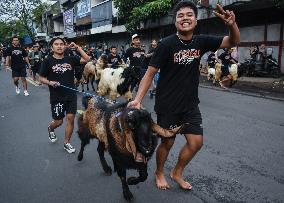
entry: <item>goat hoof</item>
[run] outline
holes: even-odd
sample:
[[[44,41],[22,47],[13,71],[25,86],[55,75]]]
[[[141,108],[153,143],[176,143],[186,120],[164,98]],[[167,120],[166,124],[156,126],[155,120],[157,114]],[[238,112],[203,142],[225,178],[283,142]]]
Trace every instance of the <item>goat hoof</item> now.
[[[123,195],[126,201],[131,202],[134,198],[132,193],[128,190],[129,191],[123,191]]]
[[[82,161],[83,157],[83,153],[79,153],[78,158],[77,156],[78,161]]]
[[[110,167],[106,167],[105,169],[104,167],[104,171],[107,176],[111,176],[112,174],[112,169]]]
[[[129,177],[127,180],[127,184],[130,185],[135,185],[139,183],[140,182],[138,178],[136,177]]]

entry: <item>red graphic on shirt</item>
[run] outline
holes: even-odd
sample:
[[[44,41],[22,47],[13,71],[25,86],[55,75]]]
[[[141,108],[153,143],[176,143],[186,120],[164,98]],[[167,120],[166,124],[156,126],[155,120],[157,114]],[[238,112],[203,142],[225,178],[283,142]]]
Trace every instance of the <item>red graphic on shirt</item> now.
[[[64,64],[57,64],[52,67],[53,72],[56,73],[62,74],[68,70],[72,70],[72,66],[71,65],[67,63],[62,63]]]
[[[183,64],[191,64],[192,61],[197,58],[200,58],[200,50],[192,49],[189,49],[185,50],[181,50],[177,53],[174,54],[174,63]]]

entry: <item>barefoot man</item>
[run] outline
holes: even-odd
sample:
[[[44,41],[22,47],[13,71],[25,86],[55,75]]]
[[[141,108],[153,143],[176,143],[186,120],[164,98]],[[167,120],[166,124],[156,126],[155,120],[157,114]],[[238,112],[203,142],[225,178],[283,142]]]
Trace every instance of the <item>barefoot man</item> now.
[[[183,172],[186,166],[201,148],[203,144],[203,137],[202,118],[198,107],[199,101],[198,95],[199,75],[199,65],[200,59],[204,53],[211,51],[215,52],[218,48],[229,48],[237,45],[240,41],[240,33],[237,25],[235,21],[235,14],[231,11],[225,10],[218,4],[217,9],[214,13],[229,27],[229,35],[220,37],[208,35],[194,35],[193,33],[197,23],[197,8],[191,1],[181,1],[175,7],[174,11],[175,25],[178,32],[161,40],[149,64],[147,71],[140,84],[138,92],[135,99],[127,105],[130,107],[140,108],[142,100],[150,86],[155,73],[160,69],[160,77],[157,85],[155,106],[155,110],[157,114],[157,121],[159,125],[165,128],[173,128],[182,124],[188,123],[181,133],[184,135],[186,141],[179,154],[177,163],[170,173],[171,178],[182,188],[188,190],[192,189],[192,185],[183,178]],[[162,140],[157,149],[156,156],[156,162],[157,166],[155,174],[156,180],[156,184],[159,189],[166,189],[170,188],[164,173],[164,164],[168,156],[169,152],[175,141],[175,137]]]

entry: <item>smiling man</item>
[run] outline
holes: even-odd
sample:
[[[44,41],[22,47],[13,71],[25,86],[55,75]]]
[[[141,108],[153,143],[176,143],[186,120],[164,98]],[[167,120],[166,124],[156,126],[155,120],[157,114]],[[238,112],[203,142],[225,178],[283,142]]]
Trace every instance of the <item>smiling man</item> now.
[[[39,73],[41,82],[49,86],[50,96],[50,100],[52,116],[53,120],[49,124],[48,128],[48,132],[49,138],[51,142],[56,142],[57,140],[54,130],[63,124],[63,120],[66,112],[66,120],[67,122],[65,131],[64,144],[64,149],[69,153],[75,153],[75,148],[70,144],[70,140],[73,132],[74,126],[74,120],[77,109],[77,97],[76,92],[70,91],[63,89],[60,85],[68,86],[69,87],[75,89],[74,78],[76,75],[77,80],[80,80],[79,76],[75,74],[75,70],[81,64],[89,60],[89,56],[83,51],[81,47],[77,45],[73,42],[69,44],[69,48],[74,49],[78,51],[82,57],[72,56],[68,56],[64,55],[65,45],[65,41],[61,38],[57,37],[50,40],[50,45],[53,52],[53,56],[48,56],[43,62]],[[76,71],[77,73],[81,71]]]
[[[203,54],[209,51],[215,51],[220,48],[228,48],[237,45],[240,41],[240,33],[237,25],[235,21],[235,16],[233,12],[228,10],[224,11],[222,7],[218,4],[215,15],[222,19],[229,29],[229,36],[224,36],[220,37],[208,35],[194,35],[193,33],[197,23],[197,8],[191,1],[181,1],[174,8],[175,25],[178,32],[161,40],[151,60],[147,71],[140,84],[138,92],[134,101],[130,102],[127,106],[132,107],[140,108],[142,100],[150,86],[155,73],[160,69],[160,77],[158,81],[156,93],[155,110],[157,114],[157,123],[164,128],[174,128],[183,124],[188,123],[181,133],[185,136],[185,144],[180,151],[177,163],[170,173],[170,177],[183,189],[188,190],[192,189],[192,185],[184,179],[182,175],[185,167],[201,148],[203,144],[203,131],[201,114],[198,107],[199,101],[198,95],[199,75],[199,66],[200,60]],[[171,138],[162,138],[160,144],[157,149],[156,158],[157,167],[155,172],[156,178],[156,184],[159,189],[166,189],[170,188],[164,174],[164,165],[170,150],[174,143],[175,137]]]

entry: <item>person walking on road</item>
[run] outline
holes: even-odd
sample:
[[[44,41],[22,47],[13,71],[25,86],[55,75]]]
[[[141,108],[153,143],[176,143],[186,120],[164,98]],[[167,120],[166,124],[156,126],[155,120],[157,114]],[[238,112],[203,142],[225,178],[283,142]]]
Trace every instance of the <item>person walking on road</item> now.
[[[89,60],[88,55],[77,45],[73,41],[69,46],[70,48],[74,48],[80,53],[81,57],[75,56],[68,56],[64,55],[65,42],[64,39],[58,37],[50,40],[50,45],[53,52],[53,55],[47,57],[42,63],[41,69],[39,74],[41,83],[45,84],[49,86],[50,96],[51,111],[53,120],[49,124],[48,128],[48,132],[49,138],[51,142],[57,142],[57,137],[54,130],[63,124],[63,120],[66,112],[66,125],[64,141],[64,149],[69,153],[75,153],[75,148],[70,144],[70,140],[73,132],[74,126],[74,120],[77,109],[77,96],[75,91],[69,91],[61,86],[62,85],[72,88],[75,88],[74,77],[78,80],[80,79],[79,76],[75,75],[75,68],[80,67],[80,63],[83,63]]]
[[[130,64],[128,64],[132,67],[134,67],[135,72],[137,75],[139,80],[138,85],[139,85],[140,82],[142,78],[142,63],[145,57],[145,50],[141,48],[141,44],[140,37],[138,34],[134,34],[133,36],[132,34],[132,46],[131,46],[127,49],[124,57],[125,57],[124,61],[128,61],[129,58]],[[137,91],[138,90],[138,86],[134,89]]]
[[[32,75],[33,81],[37,82],[36,81],[36,76],[39,71],[41,65],[42,59],[42,53],[39,49],[39,44],[35,44],[34,46],[33,44],[33,48],[28,55],[29,55],[30,64],[31,64]]]
[[[197,8],[195,4],[190,1],[181,1],[175,7],[174,11],[175,25],[178,32],[161,40],[149,64],[147,71],[140,84],[138,92],[134,100],[128,104],[128,107],[141,108],[141,104],[142,100],[150,86],[155,73],[160,69],[160,77],[158,83],[156,92],[155,109],[157,116],[157,121],[160,126],[164,128],[174,128],[186,124],[181,132],[185,137],[186,141],[179,154],[177,163],[170,173],[170,177],[183,189],[188,190],[192,189],[192,185],[183,178],[183,172],[186,166],[201,148],[203,144],[203,131],[201,114],[198,107],[199,101],[198,95],[199,75],[199,66],[200,60],[203,54],[209,51],[215,51],[220,48],[229,48],[237,45],[240,41],[240,33],[235,20],[235,14],[231,11],[225,10],[217,3],[217,11],[214,11],[215,15],[221,19],[228,27],[230,32],[229,36],[220,37],[208,35],[194,35],[193,33],[197,23]],[[175,137],[166,139],[162,138],[157,150],[156,157],[156,161],[157,167],[155,172],[156,184],[159,189],[166,189],[170,188],[164,173],[164,165],[170,150],[174,143]]]
[[[12,46],[8,48],[7,47],[6,53],[7,57],[6,58],[6,69],[10,66],[12,70],[12,75],[13,81],[15,85],[16,90],[16,94],[20,94],[19,79],[21,79],[23,85],[24,91],[24,96],[29,96],[29,94],[27,90],[27,82],[26,78],[27,74],[26,69],[26,65],[28,65],[28,68],[31,69],[31,65],[29,63],[28,54],[25,50],[25,49],[20,46],[19,38],[15,35],[12,39]]]

